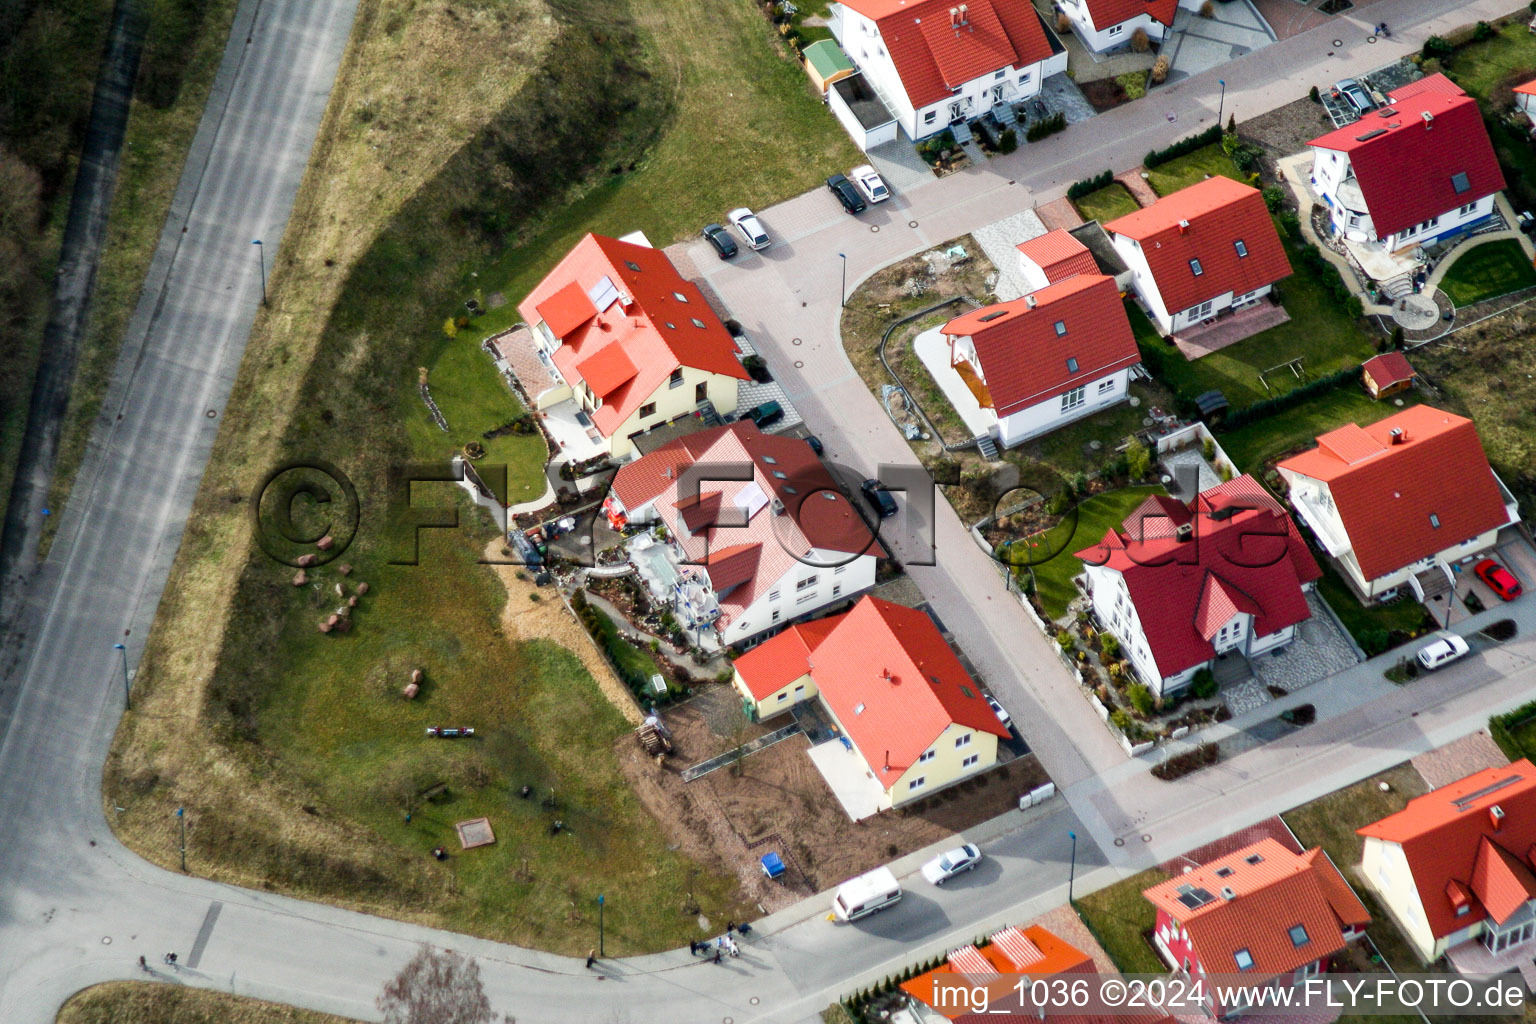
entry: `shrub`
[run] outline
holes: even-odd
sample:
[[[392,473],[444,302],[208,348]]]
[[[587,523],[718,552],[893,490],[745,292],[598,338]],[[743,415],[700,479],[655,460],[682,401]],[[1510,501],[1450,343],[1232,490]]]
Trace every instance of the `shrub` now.
[[[1062,630],[1057,633],[1055,638],[1059,648],[1065,653],[1069,653],[1073,650],[1075,643],[1073,636],[1068,630]]]
[[[1436,34],[1427,38],[1421,50],[1421,54],[1425,61],[1438,60],[1444,63],[1451,57],[1454,51],[1453,45],[1443,37]]]
[[[1166,55],[1159,55],[1154,63],[1150,73],[1151,82],[1154,84],[1162,84],[1166,79],[1171,67],[1171,63]]]
[[[1132,479],[1144,479],[1150,467],[1151,457],[1147,446],[1137,438],[1133,438],[1129,444],[1126,451],[1128,472]]]
[[[1281,713],[1281,719],[1293,725],[1304,726],[1313,724],[1316,718],[1316,708],[1312,703],[1300,705],[1295,708]]]
[[[1145,72],[1135,71],[1116,76],[1115,82],[1123,89],[1127,100],[1136,100],[1146,96]]]
[[[1222,137],[1220,125],[1214,125],[1204,131],[1181,139],[1162,149],[1149,151],[1144,158],[1143,163],[1145,167],[1152,168],[1219,141]],[[1167,57],[1159,56],[1158,63],[1163,65],[1163,78],[1167,77]],[[1156,83],[1163,80],[1157,76],[1157,65],[1153,67],[1153,79]]]
[[[1202,668],[1196,672],[1192,680],[1190,688],[1191,694],[1198,699],[1208,699],[1214,696],[1219,688],[1213,672],[1208,668]]]
[[[1202,447],[1202,457],[1209,462],[1215,458],[1215,454],[1216,446],[1214,438],[1208,437],[1204,440]]]
[[[1229,135],[1236,135],[1237,127],[1234,113],[1230,114],[1226,130]]]
[[[1272,213],[1278,212],[1285,201],[1285,191],[1281,186],[1272,185],[1262,188],[1262,195],[1267,208]]]
[[[1214,18],[1214,5],[1213,0],[1205,0],[1199,10],[1199,16],[1203,18],[1210,19]]]
[[[1113,172],[1108,169],[1093,177],[1080,180],[1069,186],[1067,193],[1068,199],[1077,199],[1110,185],[1113,181]]]
[[[1120,643],[1117,637],[1112,633],[1104,632],[1099,635],[1102,656],[1106,659],[1112,660],[1118,657],[1120,648]]]
[[[1146,31],[1142,28],[1137,28],[1133,33],[1130,44],[1133,51],[1139,53],[1146,53],[1150,48],[1150,40]],[[1532,0],[1533,7],[1536,7],[1536,0]]]
[[[998,145],[999,151],[1004,154],[1012,153],[1017,149],[1018,143],[1016,131],[1011,128],[1007,128],[1000,133]]]
[[[1362,629],[1357,639],[1363,651],[1369,656],[1375,656],[1387,650],[1390,644],[1390,635],[1387,630],[1379,628]]]
[[[1290,238],[1295,239],[1301,237],[1301,228],[1299,215],[1295,212],[1287,209],[1279,212],[1277,219],[1281,227]]]
[[[1055,27],[1058,34],[1063,34],[1069,31],[1071,26],[1070,18],[1063,12],[1058,12],[1057,14]]]
[[[1135,711],[1143,717],[1149,717],[1155,709],[1155,700],[1151,692],[1144,684],[1136,683],[1127,688],[1126,696]]]
[[[1026,133],[1026,139],[1031,142],[1039,140],[1061,131],[1066,127],[1066,120],[1065,113],[1060,112],[1030,124]]]
[[[1309,99],[1315,103],[1321,103],[1321,100],[1318,86],[1312,85],[1309,91]],[[1536,0],[1532,0],[1535,4]]]
[[[1472,35],[1472,42],[1482,42],[1492,38],[1497,34],[1497,30],[1491,24],[1486,21],[1477,22]]]
[[[1398,350],[1402,350],[1405,346],[1405,334],[1402,325],[1395,325],[1391,337],[1391,347]]]

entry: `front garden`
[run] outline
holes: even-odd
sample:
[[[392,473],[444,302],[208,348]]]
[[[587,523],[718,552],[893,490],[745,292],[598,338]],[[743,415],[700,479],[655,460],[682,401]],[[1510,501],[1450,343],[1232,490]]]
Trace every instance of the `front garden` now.
[[[1140,209],[1140,205],[1125,186],[1118,182],[1113,182],[1101,188],[1074,199],[1073,202],[1081,216],[1086,220],[1096,220],[1102,223],[1133,213]]]
[[[1153,868],[1077,899],[1074,904],[1079,914],[1119,969],[1124,973],[1164,974],[1168,969],[1152,946],[1148,938],[1156,923],[1156,910],[1142,894],[1146,890],[1170,878],[1168,873],[1158,868]]]
[[[1464,250],[1444,272],[1439,287],[1457,307],[1463,307],[1536,285],[1536,271],[1517,239],[1505,238],[1486,242]]]

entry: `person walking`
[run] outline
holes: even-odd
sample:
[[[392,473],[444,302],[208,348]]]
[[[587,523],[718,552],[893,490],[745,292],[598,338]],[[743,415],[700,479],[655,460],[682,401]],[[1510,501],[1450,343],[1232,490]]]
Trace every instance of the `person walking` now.
[[[690,956],[697,956],[698,948],[695,940],[690,939]]]
[[[142,954],[138,958],[138,964],[141,970],[147,973],[149,972],[146,959]]]
[[[596,949],[590,949],[586,959],[586,969],[592,969],[596,961]]]
[[[714,953],[713,962],[718,965],[722,963],[722,950],[717,946]]]

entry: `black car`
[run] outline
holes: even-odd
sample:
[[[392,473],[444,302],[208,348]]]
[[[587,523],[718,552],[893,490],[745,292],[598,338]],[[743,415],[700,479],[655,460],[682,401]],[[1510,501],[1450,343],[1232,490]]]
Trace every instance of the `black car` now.
[[[866,499],[882,519],[895,515],[898,509],[894,500],[877,479],[870,478],[861,483],[861,491]]]
[[[703,230],[702,235],[714,248],[722,260],[734,258],[738,253],[738,247],[736,242],[722,225],[715,223],[706,226]]]
[[[827,179],[827,187],[837,198],[847,213],[853,214],[862,213],[866,208],[866,202],[850,180],[842,174],[835,174]]]
[[[764,428],[783,419],[784,411],[780,403],[776,401],[768,401],[750,410],[745,414],[745,418],[752,420],[760,428]]]
[[[819,438],[814,435],[808,435],[804,439],[808,445],[817,456],[821,456],[824,451],[824,447]]]

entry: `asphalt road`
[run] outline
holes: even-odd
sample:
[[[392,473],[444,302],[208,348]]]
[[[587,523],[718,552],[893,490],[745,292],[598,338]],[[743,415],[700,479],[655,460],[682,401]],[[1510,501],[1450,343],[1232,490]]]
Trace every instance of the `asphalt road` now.
[[[153,615],[255,311],[258,287],[249,240],[260,236],[275,251],[354,12],[350,0],[246,0],[104,413],[50,558],[27,595],[25,633],[10,646],[18,659],[0,704],[11,709],[0,748],[0,1022],[46,1024],[67,994],[96,981],[137,976],[136,957],[146,955],[162,977],[373,1019],[373,996],[422,941],[455,947],[479,958],[490,997],[525,1024],[577,1021],[806,1021],[837,994],[970,938],[998,921],[1021,921],[1062,901],[1066,831],[1082,826],[1080,892],[1473,730],[1493,711],[1528,698],[1536,642],[1520,639],[1176,784],[1158,784],[1116,748],[1061,671],[946,505],[935,511],[938,564],[912,571],[938,612],[1003,699],[1068,798],[1025,827],[986,844],[993,866],[941,893],[914,884],[909,900],[863,924],[838,928],[823,921],[820,901],[767,920],[737,961],[716,967],[677,951],[586,969],[573,960],[171,874],[146,864],[113,840],[100,807],[99,774],[122,704],[119,639],[134,660]],[[849,253],[854,280],[890,261],[1059,191],[1080,173],[1135,163],[1170,106],[1191,131],[1215,109],[1215,85],[1198,78],[983,167],[915,190],[860,222],[828,210],[821,190],[766,212],[784,242],[767,255],[714,271],[714,282],[780,366],[796,401],[836,457],[853,465],[912,462],[909,451],[843,359],[836,335],[838,251]],[[1395,54],[1363,43],[1364,21],[1339,18],[1322,34],[1281,43],[1226,68],[1240,118],[1301,93],[1310,83],[1372,68]],[[1504,3],[1384,0],[1368,12],[1393,23],[1399,51],[1424,35],[1424,20],[1455,10],[1449,24],[1495,14]],[[165,976],[157,960],[167,949],[180,952],[185,967]],[[1093,836],[1112,866],[1094,869]],[[1332,32],[1351,39],[1324,58]],[[1533,612],[1517,609],[1529,637]]]

